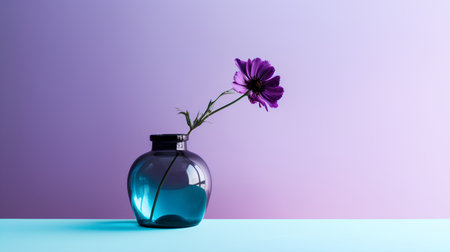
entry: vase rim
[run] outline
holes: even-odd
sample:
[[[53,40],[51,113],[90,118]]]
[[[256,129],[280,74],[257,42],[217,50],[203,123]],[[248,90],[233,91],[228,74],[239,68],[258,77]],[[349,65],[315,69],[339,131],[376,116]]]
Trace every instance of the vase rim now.
[[[187,134],[152,134],[154,135],[150,135],[150,140],[152,141],[156,141],[173,142],[183,142],[188,141],[189,137]]]

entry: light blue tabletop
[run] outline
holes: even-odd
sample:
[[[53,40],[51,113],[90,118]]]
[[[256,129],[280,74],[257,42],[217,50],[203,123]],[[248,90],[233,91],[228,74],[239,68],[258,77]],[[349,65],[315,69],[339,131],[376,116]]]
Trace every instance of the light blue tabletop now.
[[[180,229],[155,229],[139,227],[134,220],[96,220],[0,219],[0,252],[21,251],[156,251],[181,251],[185,252],[196,251],[225,251],[229,252],[240,251],[342,251],[373,252],[399,251],[418,252],[450,251],[450,220],[306,220],[216,220],[210,219],[204,220],[196,227]]]

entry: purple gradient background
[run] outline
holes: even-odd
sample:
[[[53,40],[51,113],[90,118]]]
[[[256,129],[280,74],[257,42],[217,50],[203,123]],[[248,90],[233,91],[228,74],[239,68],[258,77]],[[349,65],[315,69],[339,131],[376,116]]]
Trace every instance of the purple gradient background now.
[[[133,218],[126,192],[126,178],[129,167],[136,157],[150,149],[149,133],[178,133],[187,131],[183,117],[175,114],[175,107],[202,110],[209,99],[229,88],[235,71],[234,58],[263,57],[276,67],[286,91],[278,109],[268,112],[244,100],[213,117],[213,124],[204,126],[192,134],[189,149],[201,155],[209,165],[213,176],[213,191],[207,218],[450,218],[450,3],[446,1],[121,1],[4,1],[0,1],[0,217],[41,218]]]

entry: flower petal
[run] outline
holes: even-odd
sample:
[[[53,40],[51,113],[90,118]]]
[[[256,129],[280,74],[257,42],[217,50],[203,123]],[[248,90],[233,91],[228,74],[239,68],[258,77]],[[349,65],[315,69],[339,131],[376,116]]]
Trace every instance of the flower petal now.
[[[275,108],[277,108],[278,107],[277,100],[273,100],[267,99],[268,98],[264,95],[266,94],[262,94],[261,96],[261,100],[268,103],[270,107]],[[267,106],[266,109],[267,111]]]
[[[234,79],[234,83],[235,82],[242,85],[246,85],[246,82],[247,78],[241,71],[237,71],[239,72],[236,72],[233,79]]]
[[[279,85],[280,80],[280,76],[277,76],[273,77],[273,78],[263,82],[263,85],[269,87],[278,87]]]
[[[246,69],[246,64],[248,64],[244,61],[239,60],[241,59],[236,58],[235,61],[236,64],[239,69],[242,73],[248,77],[248,75]]]
[[[250,78],[248,79],[252,79],[251,72],[252,64],[252,60],[250,59],[249,58],[246,64],[246,70],[247,76]]]
[[[252,92],[251,91],[248,95],[249,101],[253,104],[257,102],[258,102],[258,98],[256,94]]]
[[[273,75],[275,71],[275,68],[271,66],[270,65],[266,60],[267,64],[267,67],[266,65],[262,71],[261,69],[259,75],[261,80],[265,81],[271,78]]]
[[[262,63],[261,59],[259,58],[255,58],[252,62],[251,68],[251,72],[249,73],[250,77],[250,78],[257,79],[258,75],[257,76],[260,67]]]
[[[268,111],[268,109],[263,97],[259,94],[258,94],[251,92],[250,92],[248,96],[249,100],[252,104],[255,104],[257,101],[260,108],[261,106],[261,105],[265,107],[266,111]]]
[[[282,98],[284,91],[285,90],[281,87],[269,87],[271,88],[267,88],[261,95],[268,101],[271,102],[275,102]]]
[[[260,95],[258,95],[258,101],[261,108],[261,106],[262,104],[268,113],[268,108],[266,104],[265,99]],[[270,103],[269,104],[270,106]]]
[[[244,86],[236,82],[233,82],[232,84],[232,88],[237,92],[243,94],[246,92],[247,92],[248,89]]]

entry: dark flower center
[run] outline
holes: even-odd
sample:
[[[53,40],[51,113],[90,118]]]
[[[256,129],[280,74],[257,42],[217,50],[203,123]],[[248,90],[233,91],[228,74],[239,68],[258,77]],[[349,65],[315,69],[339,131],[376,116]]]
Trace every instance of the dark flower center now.
[[[262,82],[258,79],[251,79],[247,81],[246,80],[247,88],[255,93],[262,93],[263,91],[263,87]]]

